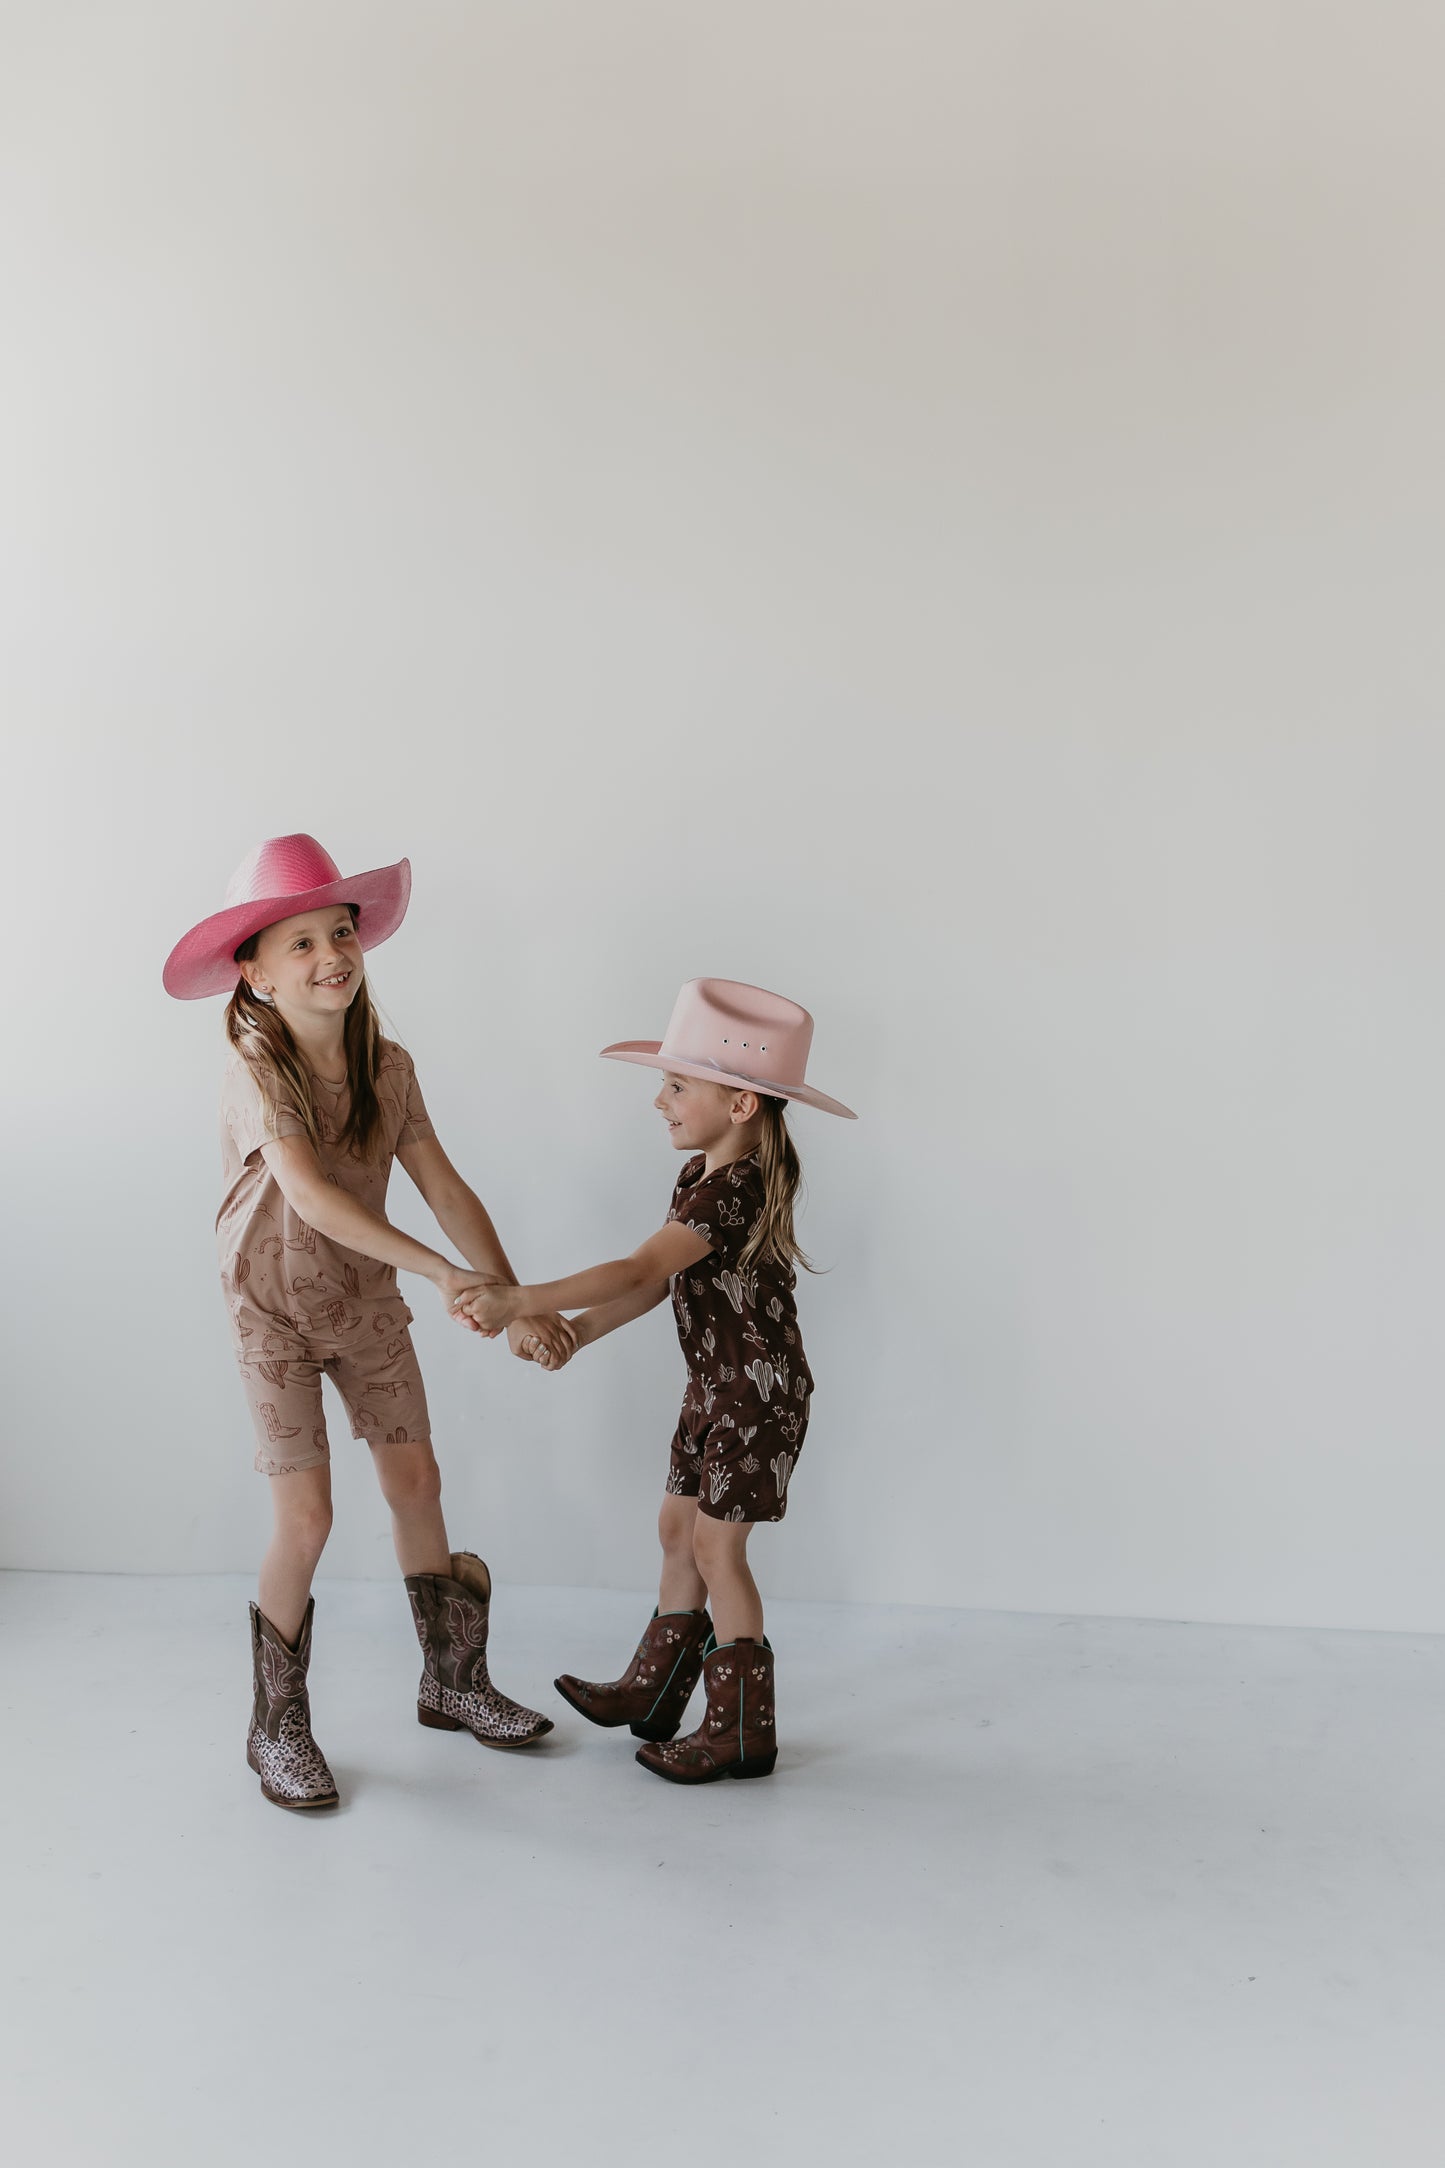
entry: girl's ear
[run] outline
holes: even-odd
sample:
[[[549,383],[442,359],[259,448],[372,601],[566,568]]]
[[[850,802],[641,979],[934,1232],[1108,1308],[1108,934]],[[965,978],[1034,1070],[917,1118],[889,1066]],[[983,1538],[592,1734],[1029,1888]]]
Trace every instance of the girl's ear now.
[[[731,1122],[737,1126],[744,1126],[753,1119],[759,1110],[760,1102],[758,1094],[750,1090],[742,1090],[735,1095],[730,1112]]]
[[[267,990],[264,983],[261,964],[253,958],[239,963],[239,970],[252,991],[259,994]]]

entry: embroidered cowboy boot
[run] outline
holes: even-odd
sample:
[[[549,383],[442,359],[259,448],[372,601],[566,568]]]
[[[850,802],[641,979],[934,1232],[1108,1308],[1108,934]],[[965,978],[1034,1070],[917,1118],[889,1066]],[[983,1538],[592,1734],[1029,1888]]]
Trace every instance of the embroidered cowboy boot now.
[[[472,1553],[451,1555],[451,1575],[425,1574],[406,1576],[405,1583],[424,1660],[417,1705],[418,1722],[430,1728],[470,1731],[481,1743],[503,1746],[531,1745],[554,1728],[551,1718],[518,1704],[496,1690],[489,1678],[486,1653],[491,1589],[489,1568]]]
[[[254,1682],[253,1712],[247,1747],[248,1765],[258,1774],[263,1795],[277,1805],[298,1808],[328,1808],[338,1805],[338,1796],[329,1767],[311,1732],[307,1675],[310,1660],[314,1599],[310,1599],[294,1649],[252,1602],[250,1608]]]
[[[673,1742],[644,1745],[637,1750],[636,1760],[654,1773],[676,1783],[698,1784],[726,1777],[746,1778],[766,1776],[773,1771],[777,1758],[773,1689],[774,1661],[770,1643],[743,1638],[719,1648],[711,1642],[702,1661],[707,1703],[703,1720],[697,1730]]]
[[[588,1720],[605,1728],[628,1724],[634,1736],[654,1743],[674,1739],[701,1671],[704,1647],[710,1636],[710,1622],[705,1610],[660,1614],[655,1610],[628,1668],[615,1683],[589,1682],[565,1673],[553,1682],[561,1695]]]

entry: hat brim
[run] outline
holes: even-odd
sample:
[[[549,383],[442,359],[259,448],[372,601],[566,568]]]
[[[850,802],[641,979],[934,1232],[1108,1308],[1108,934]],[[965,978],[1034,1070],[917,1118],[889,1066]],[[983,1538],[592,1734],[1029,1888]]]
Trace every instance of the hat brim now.
[[[410,862],[404,858],[391,866],[339,880],[299,894],[262,899],[230,907],[197,924],[176,944],[163,970],[164,989],[176,999],[196,999],[232,991],[241,975],[233,957],[236,947],[277,921],[336,904],[349,904],[357,908],[357,935],[363,952],[379,946],[398,929],[407,911],[411,884]]]
[[[627,1062],[661,1071],[752,1090],[763,1096],[788,1099],[848,1119],[858,1119],[856,1113],[840,1102],[805,1084],[792,1084],[762,1079],[724,1070],[712,1064],[692,1063],[661,1055],[661,1042],[619,1042],[601,1050],[600,1058]]]

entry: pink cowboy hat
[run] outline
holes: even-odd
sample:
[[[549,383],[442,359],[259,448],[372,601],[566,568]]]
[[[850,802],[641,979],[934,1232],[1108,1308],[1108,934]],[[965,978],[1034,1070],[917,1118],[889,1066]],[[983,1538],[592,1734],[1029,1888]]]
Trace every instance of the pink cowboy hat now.
[[[363,951],[378,946],[396,931],[407,910],[411,879],[409,860],[404,858],[388,867],[343,879],[334,861],[311,836],[298,834],[264,840],[247,856],[228,882],[224,909],[191,928],[174,947],[163,971],[165,991],[181,1000],[232,992],[240,976],[234,951],[253,935],[279,920],[339,903],[356,907],[358,937]]]
[[[690,981],[680,991],[663,1041],[619,1042],[602,1050],[602,1057],[754,1090],[765,1096],[788,1098],[852,1120],[854,1111],[803,1082],[814,1023],[808,1011],[788,1000],[745,983],[709,978]]]

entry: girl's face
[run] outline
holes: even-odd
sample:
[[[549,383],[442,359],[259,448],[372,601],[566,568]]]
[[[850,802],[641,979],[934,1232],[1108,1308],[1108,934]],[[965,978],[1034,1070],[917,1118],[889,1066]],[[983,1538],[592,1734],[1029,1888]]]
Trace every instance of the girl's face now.
[[[309,1021],[344,1014],[363,982],[364,971],[362,954],[350,911],[345,905],[284,919],[266,928],[259,937],[255,959],[240,966],[254,990],[271,994],[279,1007]]]
[[[668,1072],[653,1103],[666,1121],[674,1148],[683,1152],[710,1152],[718,1148],[755,1107],[755,1095],[732,1087]]]

